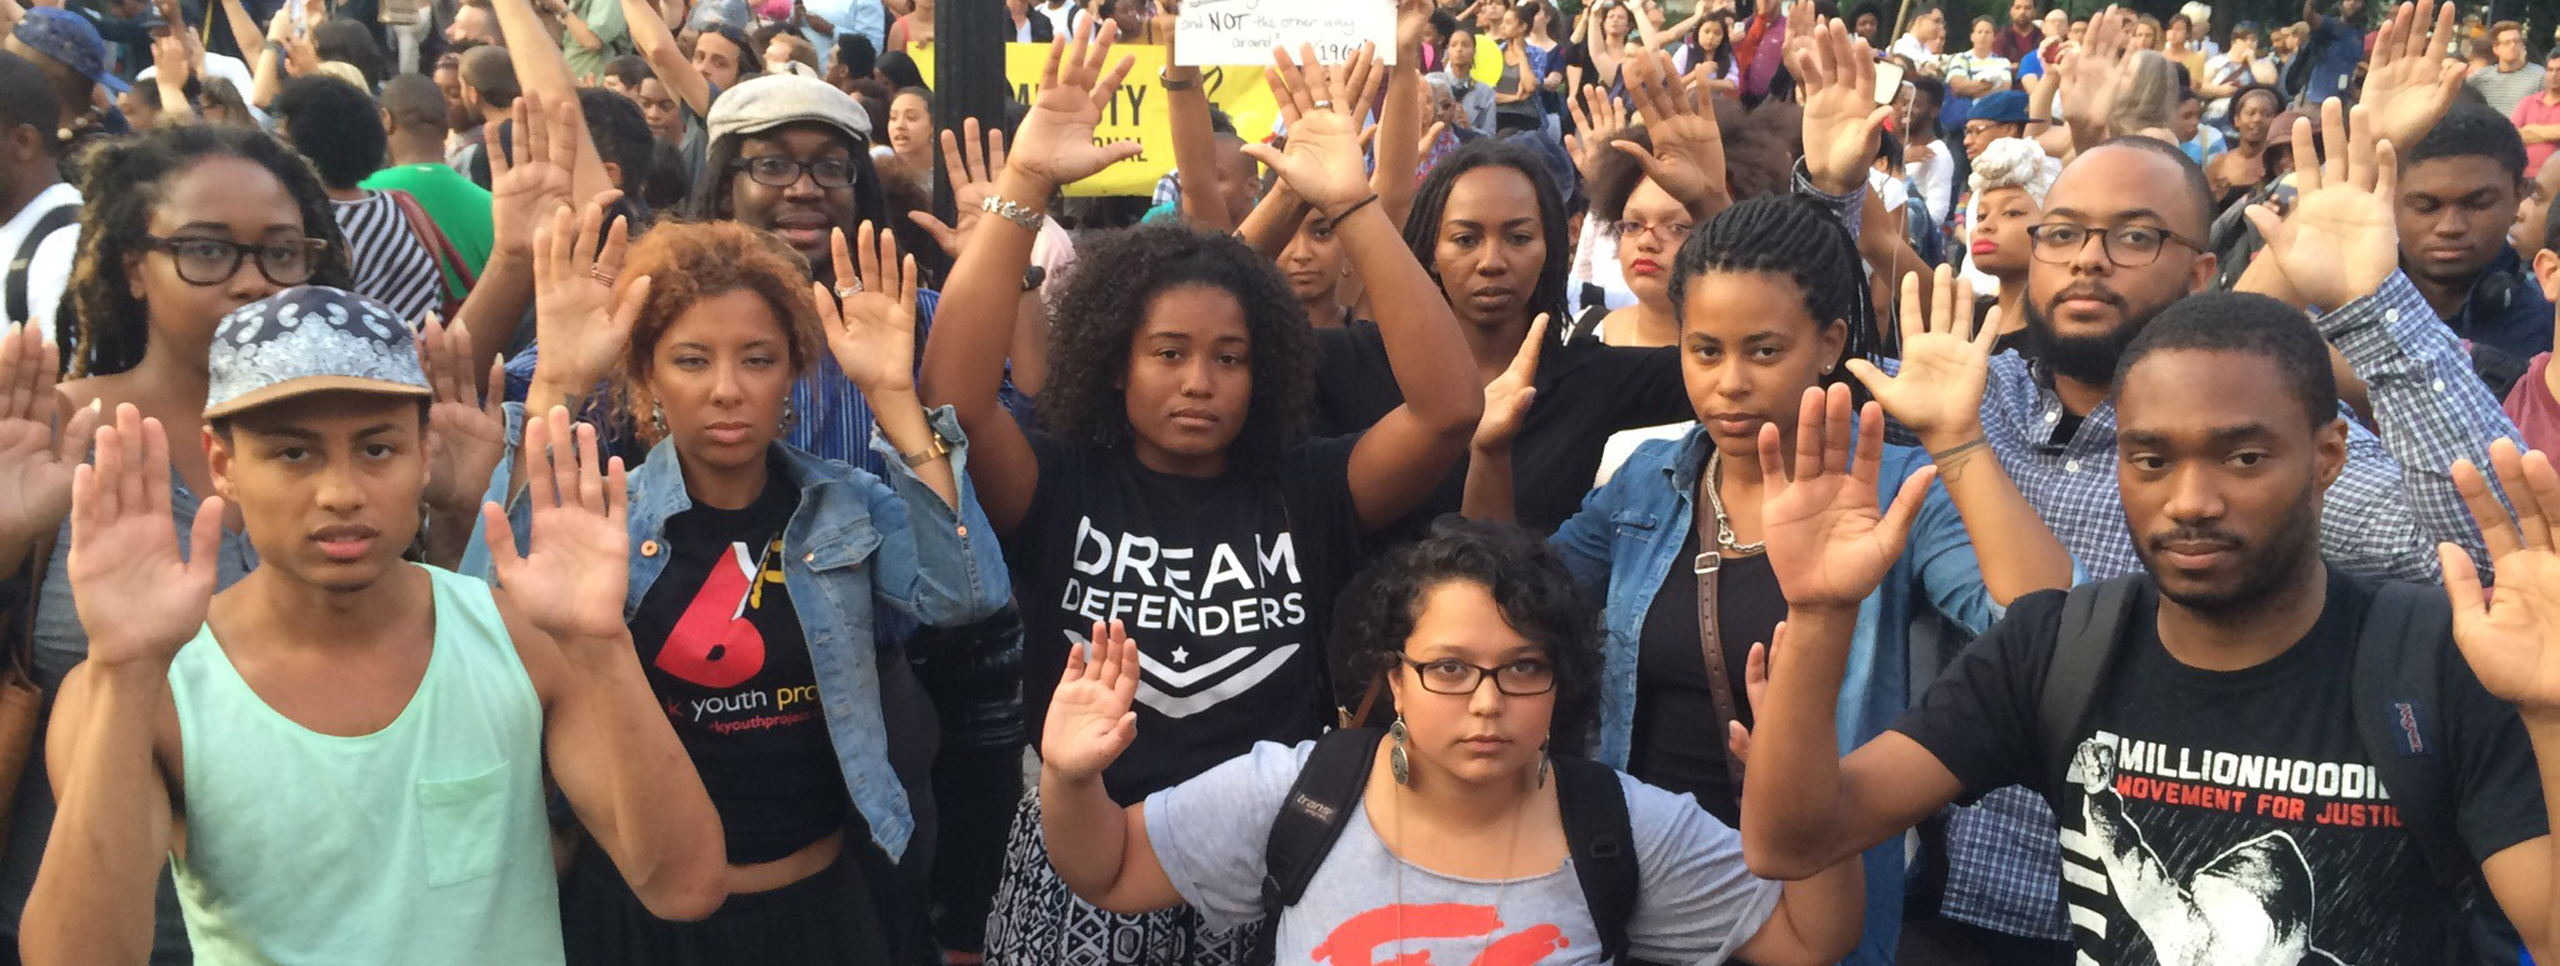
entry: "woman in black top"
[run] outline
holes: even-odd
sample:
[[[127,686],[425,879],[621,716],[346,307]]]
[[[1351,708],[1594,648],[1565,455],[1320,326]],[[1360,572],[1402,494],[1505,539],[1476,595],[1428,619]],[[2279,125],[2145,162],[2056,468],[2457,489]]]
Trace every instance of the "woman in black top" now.
[[[1097,145],[1093,129],[1130,62],[1105,70],[1113,29],[1089,27],[1054,48],[1041,90],[948,285],[925,355],[924,398],[952,406],[975,444],[968,474],[1006,545],[1025,626],[1025,680],[1055,679],[1096,619],[1118,618],[1143,631],[1144,676],[1134,710],[1143,737],[1102,776],[1113,800],[1130,804],[1263,742],[1310,739],[1329,721],[1320,645],[1329,607],[1355,562],[1362,534],[1411,512],[1461,454],[1482,404],[1458,328],[1396,236],[1365,179],[1353,106],[1375,66],[1365,51],[1343,69],[1282,64],[1271,73],[1292,133],[1287,154],[1250,145],[1333,229],[1391,333],[1392,374],[1415,398],[1354,439],[1308,441],[1305,427],[1312,356],[1305,316],[1271,262],[1229,237],[1175,227],[1145,227],[1088,242],[1054,309],[1051,375],[1039,403],[1045,431],[1024,431],[997,401],[1038,210],[1056,190],[1137,152],[1135,144]],[[1229,961],[1247,951],[1249,931],[1208,932],[1186,908],[1124,917],[1078,902],[1052,870],[1040,843],[1038,799],[1030,795],[1021,808],[987,936],[987,962],[1004,963]],[[1033,691],[1026,721],[1044,722],[1049,694]]]

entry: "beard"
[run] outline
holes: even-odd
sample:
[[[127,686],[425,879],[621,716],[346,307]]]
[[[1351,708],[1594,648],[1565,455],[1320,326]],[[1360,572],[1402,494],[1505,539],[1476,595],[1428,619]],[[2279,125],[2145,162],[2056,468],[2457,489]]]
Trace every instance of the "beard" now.
[[[2223,531],[2206,528],[2200,531],[2187,528],[2136,540],[2136,553],[2164,598],[2209,620],[2263,608],[2318,558],[2321,504],[2316,477],[2299,499],[2289,502],[2289,509],[2262,541],[2253,546]],[[2189,537],[2231,539],[2239,558],[2235,580],[2225,587],[2189,589],[2161,581],[2155,542]]]
[[[2083,384],[2102,386],[2112,384],[2119,361],[2141,331],[2168,303],[2137,309],[2127,304],[2120,293],[2106,292],[2125,316],[2112,331],[2097,335],[2066,335],[2059,332],[2042,304],[2031,298],[2026,300],[2027,323],[2023,355],[2048,367],[2056,374]],[[2068,287],[2063,293],[2074,294]]]

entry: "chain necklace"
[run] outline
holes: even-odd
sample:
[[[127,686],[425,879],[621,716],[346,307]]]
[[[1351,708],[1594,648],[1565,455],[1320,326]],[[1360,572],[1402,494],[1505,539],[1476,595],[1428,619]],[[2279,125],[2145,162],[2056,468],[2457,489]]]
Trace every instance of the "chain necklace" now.
[[[1765,541],[1745,544],[1739,542],[1721,497],[1719,488],[1721,452],[1713,449],[1706,465],[1704,492],[1714,519],[1719,550],[1741,556],[1759,555],[1765,551]]]

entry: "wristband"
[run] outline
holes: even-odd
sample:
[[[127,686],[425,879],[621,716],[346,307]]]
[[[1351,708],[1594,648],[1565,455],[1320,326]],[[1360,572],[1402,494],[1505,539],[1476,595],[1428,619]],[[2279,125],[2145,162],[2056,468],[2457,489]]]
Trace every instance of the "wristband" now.
[[[1328,220],[1338,227],[1348,217],[1362,208],[1380,200],[1380,195],[1373,193],[1345,209],[1337,214],[1328,215]]]
[[[1199,83],[1196,69],[1192,78],[1187,80],[1176,79],[1170,72],[1170,67],[1159,70],[1159,86],[1164,90],[1171,92],[1183,92],[1198,89]]]
[[[929,439],[925,448],[913,453],[903,452],[899,454],[905,465],[912,469],[922,467],[947,456],[950,451],[950,445],[937,430],[931,430],[929,426]]]

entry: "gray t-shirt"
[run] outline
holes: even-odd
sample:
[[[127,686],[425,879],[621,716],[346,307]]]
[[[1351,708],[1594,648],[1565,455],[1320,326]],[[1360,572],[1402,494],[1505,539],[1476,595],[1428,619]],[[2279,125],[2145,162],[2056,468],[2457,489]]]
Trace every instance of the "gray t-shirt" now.
[[[1353,814],[1299,903],[1278,917],[1275,947],[1278,962],[1359,961],[1426,954],[1432,962],[1467,963],[1497,944],[1543,966],[1599,966],[1599,939],[1569,860],[1548,874],[1505,882],[1446,876],[1400,860],[1387,849],[1369,821],[1364,802]],[[1639,898],[1629,927],[1630,958],[1667,963],[1721,963],[1769,919],[1781,885],[1756,878],[1745,867],[1737,833],[1701,809],[1690,796],[1673,794],[1621,775],[1639,866]],[[1147,834],[1175,890],[1217,930],[1260,918],[1259,896],[1269,831],[1314,742],[1288,747],[1267,742],[1188,781],[1147,796]]]

